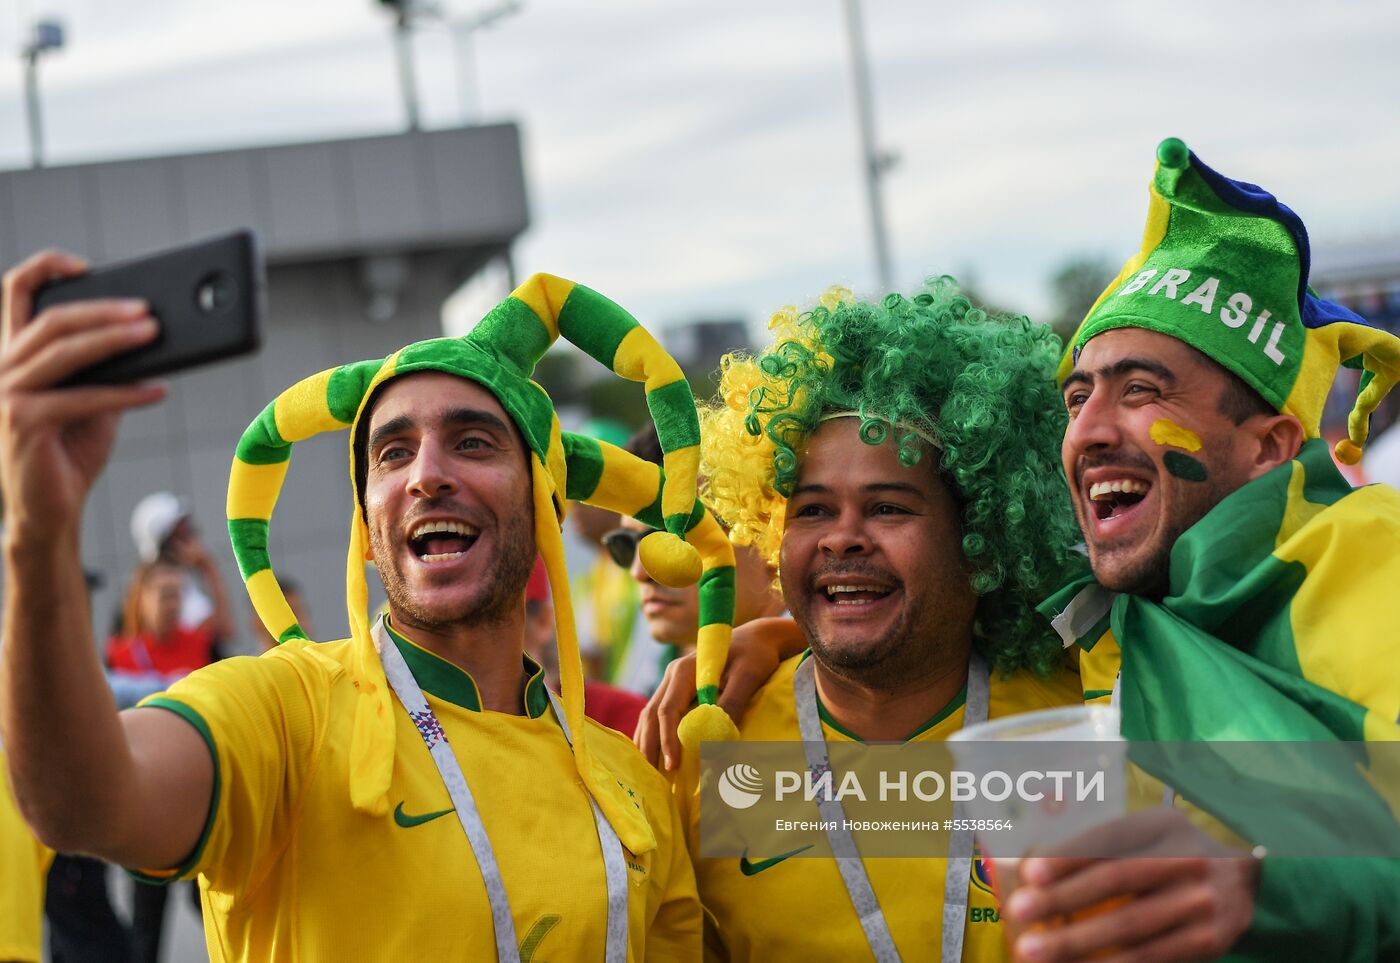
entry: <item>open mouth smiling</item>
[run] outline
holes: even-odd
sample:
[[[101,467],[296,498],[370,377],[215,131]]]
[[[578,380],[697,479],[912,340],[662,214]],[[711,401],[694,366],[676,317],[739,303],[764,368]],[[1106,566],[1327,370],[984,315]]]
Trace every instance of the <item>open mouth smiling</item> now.
[[[417,557],[428,564],[455,560],[467,552],[479,537],[479,529],[460,521],[439,520],[420,523],[412,529],[407,544]]]
[[[1114,478],[1095,482],[1088,487],[1088,496],[1091,508],[1098,521],[1105,522],[1126,516],[1144,499],[1152,487],[1150,483],[1135,478]]]
[[[830,583],[819,588],[818,594],[829,604],[837,606],[860,606],[869,605],[882,600],[890,595],[894,589],[883,585],[855,580]]]

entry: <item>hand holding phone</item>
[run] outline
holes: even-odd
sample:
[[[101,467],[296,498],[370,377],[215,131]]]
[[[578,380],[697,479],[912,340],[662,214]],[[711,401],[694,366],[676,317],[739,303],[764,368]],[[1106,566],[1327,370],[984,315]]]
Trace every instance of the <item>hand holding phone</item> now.
[[[252,352],[259,347],[266,275],[253,231],[245,229],[209,240],[197,242],[149,256],[94,269],[83,275],[49,282],[35,292],[33,310],[35,316],[54,305],[78,301],[133,298],[144,300],[161,328],[155,341],[91,365],[71,375],[63,385],[116,384],[137,381]]]
[[[5,518],[4,535],[7,547],[55,546],[77,558],[77,533],[86,496],[110,454],[121,411],[158,402],[166,394],[160,384],[102,385],[60,388],[74,371],[151,343],[159,333],[145,302],[138,299],[108,299],[59,305],[37,314],[33,311],[35,294],[42,285],[56,278],[76,277],[86,270],[85,262],[50,250],[33,256],[4,274],[0,349],[0,485],[3,489]]]

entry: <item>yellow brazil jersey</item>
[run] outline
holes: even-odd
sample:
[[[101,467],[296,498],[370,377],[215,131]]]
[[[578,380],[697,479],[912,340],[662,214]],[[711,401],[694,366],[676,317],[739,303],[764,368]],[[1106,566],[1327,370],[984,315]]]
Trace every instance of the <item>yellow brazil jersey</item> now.
[[[347,789],[354,693],[346,668],[351,642],[289,643],[261,657],[226,660],[195,673],[145,704],[175,711],[202,732],[216,761],[215,802],[198,850],[169,878],[199,874],[210,960],[394,961],[411,959],[476,961],[496,958],[490,908],[481,873],[429,752],[401,704],[393,703],[398,720],[389,812],[377,817],[353,809]],[[390,632],[448,737],[475,799],[507,890],[522,960],[603,959],[608,904],[604,868],[593,812],[537,670],[526,685],[524,716],[482,710],[475,683],[464,671]],[[649,817],[658,845],[650,854],[625,853],[629,884],[629,959],[694,959],[700,951],[700,911],[681,826],[666,783],[624,737],[590,722],[589,745]]]
[[[1083,700],[1109,706],[1121,668],[1122,653],[1116,638],[1111,630],[1107,630],[1088,648],[1079,648],[1079,669],[1083,687]]]
[[[19,814],[12,796],[4,753],[0,749],[0,960],[39,963],[41,952],[41,938],[46,874],[54,853],[37,841]]]
[[[752,859],[695,857],[694,864],[706,921],[706,958],[737,961],[871,959],[867,942],[834,861],[824,858]],[[937,961],[940,957],[942,908],[946,861],[938,858],[874,858],[865,860],[866,870],[898,950],[905,961]],[[805,655],[785,661],[753,699],[740,726],[741,738],[754,741],[800,741],[793,691],[793,674]],[[1080,701],[1079,677],[1065,669],[1044,680],[1025,672],[1006,677],[991,673],[988,716],[994,718]],[[998,909],[985,866],[977,859],[971,874],[963,959],[967,961],[1008,961]],[[699,853],[698,761],[689,753],[674,782],[692,853]],[[913,741],[941,741],[962,727],[964,691],[909,738]],[[824,735],[829,742],[855,741],[855,735],[845,731],[821,708]]]

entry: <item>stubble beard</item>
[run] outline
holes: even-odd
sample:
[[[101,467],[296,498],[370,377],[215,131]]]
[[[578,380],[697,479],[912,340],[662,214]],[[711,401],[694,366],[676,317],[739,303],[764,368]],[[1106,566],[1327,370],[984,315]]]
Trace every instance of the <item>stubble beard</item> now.
[[[928,613],[923,610],[928,604],[912,602],[907,592],[895,622],[884,636],[874,640],[848,641],[822,637],[812,611],[820,591],[812,584],[818,576],[829,573],[819,571],[810,576],[800,585],[789,586],[784,581],[784,597],[801,600],[792,607],[792,614],[810,644],[813,655],[826,668],[836,675],[867,688],[883,691],[896,691],[929,674],[936,662],[931,646],[936,633],[921,632],[919,628],[927,623]],[[858,567],[842,566],[842,573],[854,576],[877,574],[875,570],[863,571]],[[882,580],[891,581],[890,573],[878,572]],[[903,590],[904,584],[896,582],[897,588]]]
[[[532,509],[526,504],[507,517],[501,529],[496,558],[485,565],[489,580],[483,581],[475,592],[470,593],[458,609],[446,612],[430,610],[415,598],[400,567],[399,558],[372,527],[370,533],[371,549],[392,611],[410,625],[434,631],[457,627],[493,626],[505,623],[519,607],[534,564],[536,550],[532,527]]]
[[[1171,555],[1180,537],[1202,520],[1221,501],[1239,487],[1213,478],[1208,482],[1187,490],[1188,496],[1171,518],[1164,519],[1160,528],[1137,557],[1125,558],[1112,573],[1104,570],[1104,553],[1085,535],[1091,568],[1097,581],[1111,591],[1157,600],[1164,598],[1170,590]],[[1084,516],[1086,509],[1077,503],[1076,508],[1082,533],[1091,530]],[[1108,555],[1123,552],[1123,548],[1116,547],[1108,551]]]

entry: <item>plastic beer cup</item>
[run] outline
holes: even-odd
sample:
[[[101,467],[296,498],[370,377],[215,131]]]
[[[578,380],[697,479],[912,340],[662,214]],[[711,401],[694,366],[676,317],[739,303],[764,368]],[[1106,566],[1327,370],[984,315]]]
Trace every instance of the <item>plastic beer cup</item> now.
[[[1025,713],[984,722],[953,734],[948,741],[958,769],[972,773],[979,784],[989,772],[1009,774],[1014,784],[1018,773],[1072,772],[1092,781],[1095,773],[1101,774],[1102,797],[1087,803],[1075,800],[1071,791],[1065,795],[1042,793],[1043,799],[1029,799],[1014,791],[1006,799],[990,799],[980,793],[963,803],[967,817],[981,823],[1010,823],[1010,828],[977,833],[979,848],[990,865],[993,889],[1001,907],[1006,907],[1019,878],[1019,860],[1032,849],[1068,840],[1125,814],[1124,767],[1126,745],[1121,736],[1118,709],[1106,706],[1082,705]],[[1005,921],[1007,940],[1013,944],[1017,934],[1009,919]],[[1086,912],[1085,916],[1117,904],[1117,900]],[[1073,791],[1083,784],[1071,779],[1066,788]]]

